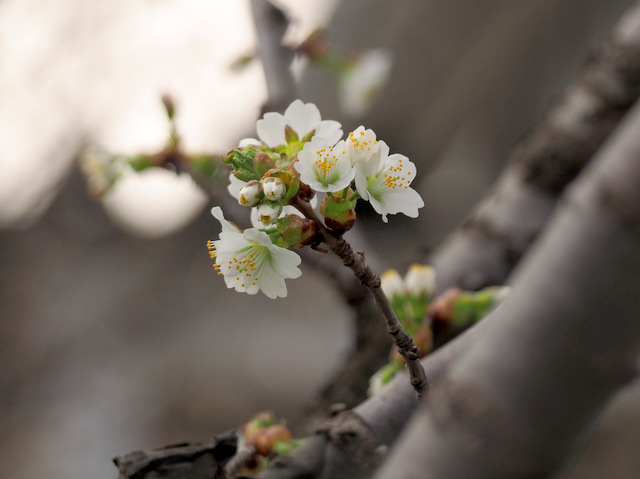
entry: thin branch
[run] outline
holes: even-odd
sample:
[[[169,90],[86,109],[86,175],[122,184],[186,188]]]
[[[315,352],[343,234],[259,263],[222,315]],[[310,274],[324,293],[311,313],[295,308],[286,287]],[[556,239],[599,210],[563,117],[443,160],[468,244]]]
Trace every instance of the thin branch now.
[[[419,359],[419,350],[411,337],[401,325],[388,299],[380,287],[380,279],[365,262],[364,254],[355,252],[346,240],[341,236],[337,236],[327,229],[308,203],[297,197],[294,206],[308,218],[314,220],[318,229],[322,235],[323,241],[343,262],[343,264],[351,269],[356,277],[369,289],[382,313],[386,322],[387,329],[400,353],[405,360],[410,376],[412,385],[420,399],[428,388],[428,381]]]
[[[560,101],[514,150],[509,159],[509,166],[501,176],[490,194],[482,201],[465,223],[444,242],[431,256],[429,263],[433,265],[438,273],[438,293],[454,285],[474,291],[488,285],[502,283],[550,217],[563,190],[579,173],[638,97],[640,90],[640,9],[636,6],[625,15],[615,28],[610,38],[597,48],[585,65],[579,77],[566,91]]]

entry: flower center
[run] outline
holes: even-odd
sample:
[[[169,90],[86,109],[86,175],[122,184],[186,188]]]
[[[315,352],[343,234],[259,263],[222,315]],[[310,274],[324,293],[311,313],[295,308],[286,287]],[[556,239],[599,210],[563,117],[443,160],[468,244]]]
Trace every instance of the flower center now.
[[[348,139],[352,144],[355,149],[359,149],[363,152],[371,152],[371,147],[378,144],[378,140],[368,140],[364,138],[365,134],[364,130],[356,133],[355,135],[354,132],[349,133]]]
[[[412,178],[410,178],[411,172],[407,172],[403,171],[403,162],[401,158],[397,166],[392,164],[374,176],[367,178],[368,188],[370,194],[379,201],[381,194],[386,190],[405,189],[409,188]]]
[[[329,147],[320,149],[316,151],[316,156],[315,165],[322,178],[323,179],[318,179],[325,184],[329,182],[328,177],[339,158],[333,153],[333,149],[330,145]]]
[[[254,244],[247,246],[236,252],[232,258],[224,265],[215,262],[213,266],[219,275],[230,276],[235,276],[236,281],[241,282],[241,287],[247,287],[249,284],[256,285],[262,270],[262,266],[266,260],[268,260],[270,255],[267,247],[254,242]],[[213,241],[209,241],[207,245],[210,251],[210,257],[213,259],[217,257],[217,252],[216,247]]]

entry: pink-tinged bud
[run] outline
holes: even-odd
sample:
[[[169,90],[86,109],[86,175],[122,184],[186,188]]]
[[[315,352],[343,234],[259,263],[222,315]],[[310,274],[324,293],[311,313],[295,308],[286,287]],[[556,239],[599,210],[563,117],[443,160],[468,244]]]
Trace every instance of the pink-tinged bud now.
[[[356,218],[355,207],[355,202],[335,196],[328,196],[323,199],[320,207],[321,213],[324,217],[326,226],[331,230],[339,234],[343,234],[353,227]]]
[[[455,309],[455,302],[462,294],[462,290],[456,287],[452,287],[447,290],[435,298],[428,307],[427,315],[435,325],[437,323],[445,324],[449,323],[453,316]]]
[[[315,243],[317,239],[317,232],[316,223],[312,220],[292,214],[284,217],[289,220],[286,226],[281,231],[283,240],[288,247],[298,248]]]
[[[266,198],[271,201],[277,201],[282,199],[286,191],[286,187],[284,183],[280,178],[274,177],[268,177],[261,180],[262,185],[262,189]]]
[[[265,175],[266,172],[276,167],[275,161],[266,153],[262,151],[258,151],[253,160],[253,168],[258,178],[260,178]]]
[[[254,206],[259,203],[263,196],[263,190],[260,182],[256,180],[248,181],[240,190],[239,195],[239,204],[246,206]]]

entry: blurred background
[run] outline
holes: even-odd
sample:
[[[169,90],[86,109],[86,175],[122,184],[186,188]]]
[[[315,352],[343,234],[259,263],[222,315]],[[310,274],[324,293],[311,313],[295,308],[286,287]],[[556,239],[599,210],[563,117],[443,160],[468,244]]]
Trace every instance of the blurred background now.
[[[160,96],[171,93],[177,105],[177,124],[186,152],[225,153],[242,137],[255,135],[255,123],[267,95],[260,61],[233,69],[239,58],[253,54],[256,40],[249,1],[197,0],[0,0],[0,396],[0,477],[68,479],[116,477],[111,458],[135,449],[147,449],[185,440],[201,440],[238,425],[260,410],[272,409],[294,426],[302,420],[304,408],[343,359],[351,340],[350,312],[325,278],[304,265],[301,279],[288,282],[289,297],[275,301],[228,291],[213,270],[204,244],[219,233],[207,198],[190,179],[162,170],[124,177],[100,202],[90,196],[77,159],[85,147],[96,145],[114,153],[131,154],[161,150],[167,140],[168,124]],[[591,47],[604,38],[632,0],[454,0],[344,0],[284,0],[279,3],[293,20],[285,41],[296,45],[318,27],[327,27],[332,46],[346,55],[382,54],[387,78],[363,104],[331,73],[298,59],[294,66],[302,100],[316,102],[325,118],[341,121],[346,132],[363,123],[418,165],[416,187],[427,203],[417,221],[395,216],[384,226],[378,216],[362,216],[354,233],[380,271],[393,266],[402,271],[438,243],[468,212],[502,168],[509,149],[572,79]],[[589,443],[591,462],[577,461],[571,477],[635,477],[640,464],[614,460],[626,438],[637,446],[640,419],[638,393],[625,391]]]

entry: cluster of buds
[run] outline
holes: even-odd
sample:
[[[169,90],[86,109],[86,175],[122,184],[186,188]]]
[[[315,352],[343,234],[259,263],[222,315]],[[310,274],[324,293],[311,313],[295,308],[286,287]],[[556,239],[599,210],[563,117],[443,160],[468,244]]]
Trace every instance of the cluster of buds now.
[[[482,319],[507,297],[510,287],[488,287],[476,292],[463,291],[458,288],[451,288],[435,298],[435,273],[432,267],[413,264],[404,278],[395,270],[389,270],[381,276],[381,287],[390,300],[393,308],[400,322],[413,338],[420,351],[420,358],[428,355],[438,344],[438,338],[452,331],[458,333]],[[374,394],[390,381],[396,373],[404,368],[405,361],[394,346],[391,351],[389,363],[373,375],[370,381],[370,394]]]
[[[243,427],[240,438],[243,446],[250,454],[244,459],[244,467],[239,471],[254,474],[259,472],[266,465],[268,458],[274,455],[286,455],[301,445],[303,440],[293,440],[291,431],[281,422],[276,421],[274,413],[270,411],[265,411],[256,415]]]
[[[298,194],[301,186],[299,173],[292,168],[290,159],[286,153],[277,154],[272,151],[260,151],[254,145],[233,149],[224,160],[234,168],[229,189],[241,205],[254,208],[254,226],[267,231],[274,244],[283,247],[299,248],[303,246],[313,244],[316,240],[317,231],[313,221],[303,218],[290,209],[284,210]]]
[[[214,214],[224,227],[219,241],[210,241],[209,246],[217,271],[222,274],[228,287],[251,294],[261,290],[270,297],[287,296],[284,280],[299,276],[298,263],[290,254],[276,252],[269,247],[294,248],[319,244],[327,234],[342,235],[354,225],[356,217],[355,207],[358,199],[368,201],[386,223],[388,215],[401,213],[414,218],[424,203],[419,194],[410,186],[416,174],[416,167],[406,156],[390,153],[385,141],[378,140],[374,132],[361,126],[342,139],[343,133],[340,123],[332,120],[322,120],[316,105],[296,100],[283,113],[267,113],[257,123],[258,139],[246,138],[222,160],[233,168],[228,189],[241,205],[252,208],[251,217],[253,228],[243,231],[227,222],[220,211]],[[320,219],[313,209],[317,206],[316,192],[321,194]],[[223,236],[234,237],[243,245],[240,249],[231,241],[225,241]]]

